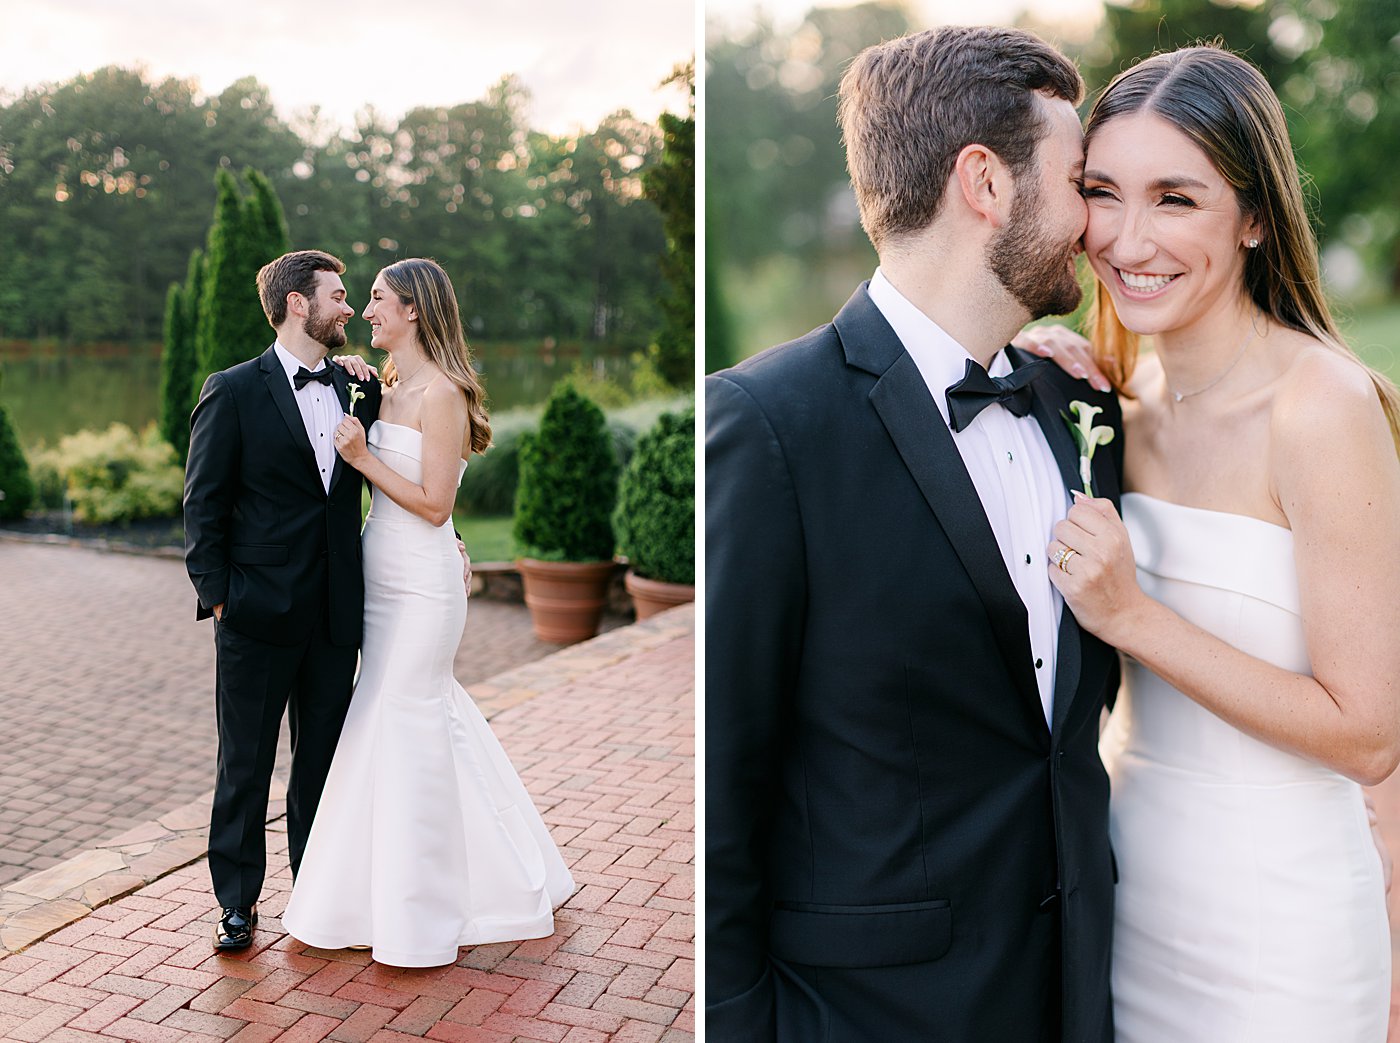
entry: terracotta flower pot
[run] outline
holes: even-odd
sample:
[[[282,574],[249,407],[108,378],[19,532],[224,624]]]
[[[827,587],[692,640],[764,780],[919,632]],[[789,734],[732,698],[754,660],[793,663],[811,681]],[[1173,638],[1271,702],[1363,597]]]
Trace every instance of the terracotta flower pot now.
[[[654,580],[639,576],[633,569],[625,574],[625,586],[633,600],[637,620],[643,620],[677,605],[694,601],[695,592],[694,586]]]
[[[534,631],[541,640],[562,644],[575,643],[596,636],[606,602],[607,587],[616,565],[611,561],[583,562],[554,562],[523,558],[516,561],[523,582],[525,602],[530,609]]]

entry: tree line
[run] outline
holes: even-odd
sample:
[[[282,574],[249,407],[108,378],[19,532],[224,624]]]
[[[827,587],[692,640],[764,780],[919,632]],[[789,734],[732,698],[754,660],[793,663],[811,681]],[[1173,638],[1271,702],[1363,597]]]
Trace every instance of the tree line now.
[[[402,255],[435,256],[455,281],[469,338],[504,340],[550,337],[644,347],[661,327],[665,280],[658,260],[668,243],[661,213],[643,190],[643,176],[663,158],[663,131],[620,110],[586,133],[556,136],[533,130],[525,122],[528,93],[516,78],[504,77],[480,100],[449,107],[413,109],[397,121],[365,109],[352,131],[335,130],[314,111],[292,124],[277,115],[267,88],[252,78],[240,79],[217,95],[201,96],[194,82],[171,77],[155,82],[140,71],[111,66],[56,84],[37,86],[0,101],[0,340],[53,338],[66,342],[105,340],[144,342],[161,339],[169,286],[191,278],[190,250],[203,246],[217,198],[214,171],[260,170],[284,209],[288,246],[325,248],[344,258],[351,294],[366,293],[376,271]]]

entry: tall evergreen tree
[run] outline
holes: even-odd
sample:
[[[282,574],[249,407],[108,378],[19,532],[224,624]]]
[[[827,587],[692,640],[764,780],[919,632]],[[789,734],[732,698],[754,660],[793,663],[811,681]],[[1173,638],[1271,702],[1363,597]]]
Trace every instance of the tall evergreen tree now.
[[[694,292],[695,288],[694,233],[695,226],[694,111],[694,62],[676,69],[666,83],[684,81],[690,89],[690,113],[684,118],[664,112],[659,121],[664,137],[664,152],[658,164],[643,175],[644,192],[662,213],[667,245],[659,266],[668,288],[661,300],[663,325],[657,337],[658,367],[665,380],[679,388],[691,388],[694,380],[695,340]]]
[[[204,252],[197,248],[191,253],[185,284],[173,283],[168,293],[164,329],[159,425],[162,437],[174,447],[182,463],[188,452],[189,419],[194,403],[193,375],[197,364],[195,338],[203,279]]]
[[[33,501],[35,489],[27,461],[2,403],[0,403],[0,519],[16,519],[22,517]]]
[[[259,170],[250,168],[243,174],[251,190],[251,194],[247,201],[249,224],[260,251],[266,258],[264,264],[290,250],[289,230],[281,203],[269,179]]]
[[[261,187],[254,181],[252,198],[245,200],[233,175],[223,168],[215,175],[218,193],[213,224],[209,232],[204,284],[196,327],[197,369],[192,386],[196,397],[210,374],[257,356],[269,343],[269,334],[256,289],[257,270],[285,250],[272,248],[273,228],[280,230],[280,246],[286,246],[286,227],[279,202],[264,178]]]

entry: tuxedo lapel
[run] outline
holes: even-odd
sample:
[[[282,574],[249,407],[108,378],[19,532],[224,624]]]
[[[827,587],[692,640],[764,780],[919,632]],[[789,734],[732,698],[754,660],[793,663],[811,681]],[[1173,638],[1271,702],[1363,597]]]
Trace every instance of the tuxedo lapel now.
[[[1026,610],[1011,580],[977,492],[948,430],[914,361],[869,298],[863,284],[835,320],[849,363],[879,376],[868,397],[927,504],[946,535],[986,608],[992,631],[1018,691],[1033,705],[1036,719],[1044,720],[1033,669]]]
[[[1039,424],[1058,464],[1062,479],[1067,490],[1083,488],[1079,473],[1077,448],[1062,413],[1068,414],[1068,401],[1059,387],[1045,375],[1032,383],[1032,414]],[[1008,348],[1007,353],[1016,369],[1032,358],[1015,348]]]
[[[284,370],[273,348],[269,347],[261,356],[259,367],[263,375],[264,382],[281,416],[296,447],[296,455],[307,465],[309,477],[315,481],[317,487],[323,489],[314,451],[308,438],[303,420]]]
[[[1057,382],[1048,376],[1033,382],[1032,414],[1040,425],[1055,458],[1067,490],[1082,489],[1078,449],[1065,418],[1069,413],[1069,398]],[[1052,713],[1052,732],[1057,732],[1064,720],[1078,687],[1082,670],[1082,634],[1067,603],[1062,610],[1057,642],[1056,673]],[[1108,464],[1109,453],[1095,453],[1092,469],[1094,494],[1118,500],[1118,489],[1115,470]],[[1013,347],[1007,352],[1016,368],[1026,363],[1034,357]]]

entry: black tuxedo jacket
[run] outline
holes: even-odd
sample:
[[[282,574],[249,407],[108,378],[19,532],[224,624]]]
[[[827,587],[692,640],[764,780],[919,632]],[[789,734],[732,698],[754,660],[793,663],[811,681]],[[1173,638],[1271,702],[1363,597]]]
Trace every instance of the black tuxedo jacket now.
[[[1107,830],[1108,783],[1096,750],[1100,712],[1118,680],[1117,653],[1078,628],[1067,607],[1060,628],[1052,723],[1047,724],[1038,695],[1026,618],[971,480],[920,373],[862,285],[832,323],[707,379],[706,761],[707,805],[707,1023],[710,1039],[736,1040],[1112,1041],[1109,966],[1114,871]],[[1060,411],[1076,398],[1105,407],[1103,421],[1122,429],[1117,400],[1053,370],[1035,384],[1034,414],[1046,433],[1067,486],[1079,487],[1077,452]],[[1094,459],[1095,494],[1119,498],[1118,458],[1106,447]],[[1034,567],[1048,567],[1041,546]]]
[[[272,346],[259,357],[208,377],[193,413],[184,500],[187,569],[198,596],[197,618],[208,618],[214,605],[223,604],[222,625],[256,639],[279,645],[294,645],[308,638],[320,612],[328,611],[332,644],[357,647],[362,636],[364,591],[360,537],[363,477],[336,456],[329,492],[325,490],[292,389]],[[355,413],[367,429],[377,416],[381,395],[377,381],[360,384],[367,397],[357,402]],[[349,410],[347,373],[332,363],[333,385],[344,409]]]

